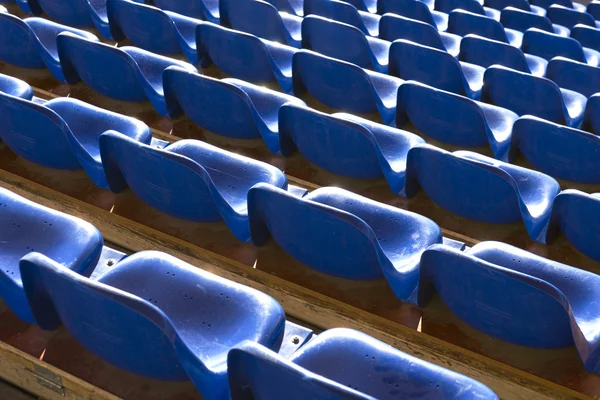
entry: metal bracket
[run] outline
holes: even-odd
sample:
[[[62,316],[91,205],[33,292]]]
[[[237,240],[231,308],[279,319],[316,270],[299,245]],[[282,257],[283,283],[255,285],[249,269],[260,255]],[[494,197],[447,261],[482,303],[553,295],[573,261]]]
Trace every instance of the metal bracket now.
[[[38,365],[34,364],[34,370],[33,372],[36,379],[37,383],[46,388],[51,390],[56,393],[64,397],[65,395],[64,391],[64,387],[62,383],[62,378],[46,368],[42,367]]]

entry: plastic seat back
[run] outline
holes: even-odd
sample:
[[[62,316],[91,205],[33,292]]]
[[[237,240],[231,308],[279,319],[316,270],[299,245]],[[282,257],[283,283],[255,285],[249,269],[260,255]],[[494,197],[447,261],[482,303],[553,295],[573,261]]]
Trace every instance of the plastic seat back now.
[[[94,27],[93,23],[88,13],[88,6],[86,3],[87,0],[75,0],[69,1],[68,6],[62,0],[37,0],[37,2],[43,11],[52,19],[66,25],[77,27]]]
[[[405,0],[383,1],[383,0],[379,2],[380,4],[380,9],[379,13],[382,14],[389,13],[420,21],[435,26],[435,23],[430,10],[424,2],[417,0]]]
[[[403,39],[445,51],[445,48],[439,33],[435,27],[422,21],[403,17],[398,15],[386,14],[380,19],[380,38],[390,41],[399,39]],[[405,0],[411,2],[422,3],[416,0]]]
[[[557,4],[568,8],[573,8],[573,4],[571,0],[530,0],[530,4],[538,6],[541,7],[547,10],[553,5]]]
[[[0,60],[10,64],[25,68],[45,68],[45,64],[39,54],[31,29],[24,21],[17,17],[10,14],[0,12],[0,31],[3,33],[0,36]]]
[[[591,15],[592,15],[595,20],[600,20],[600,1],[595,0],[590,2],[589,2],[586,8],[586,11]]]
[[[464,36],[468,34],[474,34],[502,42],[507,42],[505,31],[501,23],[489,17],[461,10],[456,10],[451,12],[450,11],[448,22],[448,32],[456,34],[460,36]],[[468,0],[474,2],[474,0]]]
[[[286,43],[286,38],[281,17],[277,9],[271,4],[265,1],[259,0],[220,0],[220,8],[221,24],[240,31],[252,34],[265,39]]]
[[[576,25],[581,24],[596,28],[595,20],[590,14],[562,6],[558,5],[552,5],[547,10],[547,16],[553,23],[564,26],[570,29]]]
[[[206,0],[189,1],[191,0],[154,0],[154,5],[163,10],[167,10],[179,14],[203,20],[208,20],[205,10],[202,3]]]
[[[506,28],[514,29],[523,32],[531,28],[535,28],[552,33],[554,32],[552,22],[547,17],[530,12],[510,7],[502,10],[500,19],[500,23]]]
[[[503,10],[507,7],[511,7],[525,11],[532,11],[528,0],[484,0],[484,6],[485,6],[499,10]]]
[[[460,51],[460,60],[487,68],[492,65],[497,64],[519,71],[525,72],[529,72],[529,67],[522,51],[515,47],[506,43],[476,36],[468,35],[461,40]]]
[[[593,49],[600,52],[600,29],[592,28],[585,25],[577,25],[572,28],[570,37],[580,42],[582,46]]]
[[[13,96],[29,100],[33,98],[33,89],[29,84],[22,80],[13,77],[8,75],[0,74],[0,92]]]
[[[304,15],[307,16],[311,14],[317,15],[354,26],[362,30],[364,25],[357,9],[351,4],[346,2],[335,0],[304,0]]]
[[[484,10],[482,6],[478,1],[474,0],[435,0],[435,9],[442,12],[450,14],[453,10],[460,9],[474,13],[482,15],[486,15]]]
[[[535,29],[530,29],[524,33],[522,48],[523,52],[539,56],[548,60],[558,56],[566,57],[575,61],[587,62],[581,44],[573,38],[565,37]]]
[[[546,77],[556,83],[559,87],[575,91],[589,97],[596,93],[600,92],[600,68],[591,66],[587,64],[573,61],[560,57],[555,57],[548,64]]]

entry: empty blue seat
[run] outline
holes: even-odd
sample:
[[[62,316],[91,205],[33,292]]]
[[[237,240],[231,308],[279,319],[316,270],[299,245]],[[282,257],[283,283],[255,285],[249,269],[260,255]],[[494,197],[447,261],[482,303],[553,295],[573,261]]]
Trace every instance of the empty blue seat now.
[[[389,73],[405,80],[413,80],[441,89],[466,96],[476,100],[480,99],[485,68],[475,65],[459,61],[450,54],[444,51],[405,40],[400,39],[393,42],[390,51]]]
[[[274,166],[232,153],[226,151],[197,140],[181,140],[161,149],[135,141],[126,136],[114,131],[103,133],[100,139],[100,148],[110,189],[114,192],[120,192],[128,186],[144,201],[160,211],[181,219],[202,222],[224,221],[235,236],[242,241],[249,241],[249,230],[247,216],[247,192],[256,183],[265,182],[287,190],[287,180],[284,174]]]
[[[600,51],[600,29],[590,27],[586,25],[578,24],[571,29],[571,34],[570,36],[580,42],[582,46],[598,51]]]
[[[338,328],[325,331],[302,347],[288,361],[261,346],[250,343],[245,343],[231,350],[228,356],[229,380],[232,400],[277,399],[300,400],[305,399],[356,400],[377,399],[386,400],[399,399],[467,399],[496,400],[497,396],[487,387],[472,379],[408,355],[362,333],[348,329]]]
[[[393,192],[398,193],[404,189],[406,168],[406,159],[409,149],[417,144],[425,142],[420,137],[411,133],[386,126],[350,114],[340,113],[329,115],[309,108],[291,104],[281,106],[279,118],[281,147],[281,151],[284,156],[290,156],[297,149],[311,162],[326,170],[345,176],[370,179],[384,176]]]
[[[435,10],[437,10],[449,14],[456,9],[460,9],[477,14],[490,17],[496,20],[500,20],[500,11],[492,8],[484,7],[479,1],[475,0],[435,0]]]
[[[92,41],[98,41],[97,37],[90,33],[53,22],[45,19],[33,17],[22,20],[15,16],[5,13],[0,13],[0,51],[0,60],[24,68],[47,68],[55,78],[63,82],[65,81],[57,49],[57,35],[62,32],[69,32]]]
[[[205,23],[197,27],[197,42],[199,58],[209,60],[224,72],[233,77],[256,83],[276,82],[285,93],[292,93],[292,58],[297,49],[274,42],[261,39],[253,35],[229,29],[210,23]]]
[[[407,161],[406,196],[413,197],[420,188],[437,204],[455,214],[478,221],[497,224],[523,222],[530,237],[534,240],[543,242],[554,198],[560,190],[559,184],[551,177],[542,173],[506,163],[469,151],[458,151],[451,153],[429,145],[418,145],[410,150]]]
[[[377,13],[378,0],[345,0],[346,2],[351,4],[357,8],[358,10],[373,13]]]
[[[420,300],[424,305],[434,292],[438,293],[449,309],[469,325],[493,337],[523,346],[538,348],[559,348],[575,345],[586,369],[590,372],[598,373],[600,327],[597,323],[600,307],[597,301],[600,276],[544,258],[512,246],[497,242],[481,242],[463,253],[449,247],[437,245],[427,250],[423,255],[419,294]]]
[[[585,12],[586,6],[580,3],[574,2],[571,0],[530,0],[530,4],[543,8],[547,10],[553,5],[560,5],[569,8],[574,9],[581,12]]]
[[[21,80],[8,75],[0,74],[0,93],[3,93],[20,98],[31,100],[33,97],[33,90],[29,84]]]
[[[585,63],[575,61],[562,57],[554,57],[548,64],[546,77],[556,83],[559,87],[578,92],[588,97],[596,93],[600,92],[600,68],[591,66]]]
[[[353,5],[345,1],[333,0],[304,0],[304,16],[312,14],[318,15],[354,26],[358,28],[366,34],[375,37],[379,36],[379,21],[381,16],[376,14],[372,14],[368,12],[360,11]]]
[[[69,33],[64,32],[59,34],[57,41],[58,50],[64,74],[68,83],[75,84],[81,80],[88,86],[103,95],[124,101],[142,101],[149,100],[160,115],[169,115],[165,102],[162,78],[164,69],[173,65],[192,71],[197,71],[191,64],[155,54],[138,48],[128,46],[119,48],[105,44],[91,41]]]
[[[208,21],[216,24],[220,23],[219,6],[219,0],[153,0],[155,6],[161,9],[174,12],[183,15],[194,18]]]
[[[43,11],[40,7],[37,1],[33,0],[15,0],[15,1],[20,8],[26,13],[30,13],[36,15],[42,14],[44,12]],[[1,7],[0,12],[7,12],[6,8],[2,6],[0,6]],[[3,2],[6,3],[10,3],[11,1],[12,0],[7,0]]]
[[[393,41],[399,39],[403,39],[445,51],[456,57],[459,56],[461,37],[447,32],[440,32],[434,27],[424,22],[393,14],[384,14],[380,21],[380,38],[389,41]],[[408,1],[421,2],[417,0],[406,0]]]
[[[513,70],[500,66],[492,66],[485,71],[482,100],[508,109],[520,115],[530,114],[554,122],[564,124],[570,127],[579,128],[582,122],[587,100],[585,96],[574,91],[558,87],[556,83],[548,79]]]
[[[459,9],[451,12],[449,15],[447,31],[462,36],[472,34],[507,43],[517,47],[521,46],[523,34],[517,30],[505,29],[501,23],[492,18]]]
[[[432,10],[423,2],[419,0],[389,0],[387,1],[379,0],[379,14],[385,15],[384,14],[389,13],[420,21],[428,24],[440,31],[445,31],[448,24],[448,14],[433,10]]]
[[[360,280],[386,279],[397,297],[403,301],[416,302],[416,291],[419,273],[420,254],[431,244],[442,242],[441,229],[432,221],[426,217],[377,202],[342,189],[331,187],[320,188],[300,199],[283,190],[264,184],[253,187],[248,194],[248,208],[252,243],[260,246],[272,235],[277,244],[287,253],[304,264],[323,273],[347,279]]]
[[[587,4],[586,11],[588,13],[592,15],[595,20],[600,20],[600,1],[596,0],[593,0]]]
[[[393,125],[395,119],[397,91],[403,80],[390,76],[366,70],[347,62],[324,56],[308,50],[300,50],[293,57],[293,79],[294,95],[299,96],[307,92],[321,102],[333,108],[347,110],[354,113],[371,113],[378,112],[384,124]]]
[[[108,188],[99,148],[99,138],[101,134],[110,129],[116,130],[136,141],[150,143],[152,136],[149,128],[141,121],[96,107],[72,98],[55,98],[43,104],[6,95],[0,93],[0,119],[5,122],[0,128],[0,138],[9,148],[22,157],[30,161],[50,168],[70,170],[84,169],[95,184],[104,189]]]
[[[508,7],[510,7],[537,14],[542,16],[546,14],[546,10],[540,7],[536,6],[532,6],[528,0],[484,0],[483,5],[501,11]]]
[[[35,323],[23,286],[19,263],[22,257],[33,251],[44,254],[62,265],[64,269],[69,269],[82,274],[89,274],[96,264],[102,250],[103,242],[101,233],[89,223],[79,219],[45,207],[21,197],[6,189],[0,187],[0,235],[4,238],[0,243],[0,296],[11,310],[20,318],[29,323]]]
[[[594,134],[556,124],[536,117],[528,116],[520,118],[514,125],[512,133],[511,154],[514,159],[519,152],[537,169],[556,178],[574,182],[595,184],[600,183],[600,160],[597,156],[600,152],[600,137]]]
[[[553,23],[564,26],[570,29],[572,29],[575,25],[580,24],[596,27],[594,18],[586,12],[577,11],[572,8],[568,8],[560,5],[555,4],[548,8],[546,15]]]
[[[350,62],[364,68],[372,69],[377,72],[388,73],[389,50],[391,42],[367,36],[356,27],[315,15],[305,16],[302,26],[302,48],[312,50],[323,55]]]
[[[531,28],[535,28],[560,35],[565,37],[569,36],[570,32],[568,28],[553,24],[547,17],[531,12],[525,11],[511,7],[506,7],[501,13],[500,23],[505,27],[523,32]]]
[[[285,12],[280,13],[273,5],[268,2],[261,0],[220,0],[220,5],[221,25],[229,27],[233,29],[252,34],[262,38],[287,44],[293,47],[300,47],[301,41],[301,30],[302,18]]]
[[[288,13],[293,15],[302,16],[304,15],[304,0],[266,0],[271,4],[275,6],[279,11]]]
[[[576,40],[569,37],[564,37],[534,28],[532,28],[524,33],[522,47],[523,52],[542,57],[549,61],[551,59],[558,56],[566,57],[575,61],[583,62],[593,66],[599,66],[600,62],[600,52],[589,48],[585,48]]]
[[[552,216],[548,233],[547,242],[550,243],[555,239],[558,234],[562,233],[571,244],[578,250],[587,256],[597,261],[600,261],[600,248],[597,244],[597,239],[600,234],[600,193],[589,194],[578,190],[570,189],[561,192],[555,199],[553,209]]]
[[[467,35],[461,40],[459,60],[487,68],[488,67],[495,64],[501,65],[518,71],[530,73],[536,76],[543,76],[545,75],[548,62],[543,58],[524,53],[518,48],[502,42],[473,35]]]
[[[304,102],[295,97],[255,85],[236,79],[229,78],[220,80],[178,68],[174,67],[166,69],[164,76],[166,101],[173,117],[177,117],[181,112],[185,112],[190,119],[203,128],[220,135],[236,138],[263,138],[268,148],[275,153],[280,153],[278,116],[281,106],[285,104],[305,105]]]
[[[590,96],[587,102],[582,127],[584,130],[598,134],[600,134],[600,94],[597,94]]]
[[[400,127],[405,123],[409,122],[422,133],[436,140],[458,146],[472,147],[483,146],[489,146],[496,158],[508,162],[508,151],[510,146],[512,125],[519,118],[516,114],[506,109],[475,101],[459,95],[430,87],[417,82],[410,81],[403,84],[399,90],[396,124]]]
[[[135,45],[152,52],[162,54],[174,54],[183,53],[188,60],[195,65],[199,63],[196,42],[196,27],[203,21],[166,11],[131,0],[107,0],[107,14],[109,18],[113,38],[118,41],[128,39]]]
[[[282,341],[286,322],[283,309],[274,299],[261,292],[206,272],[167,254],[154,251],[144,251],[125,258],[94,279],[84,278],[37,252],[29,254],[20,262],[23,284],[36,321],[45,330],[55,329],[62,324],[85,347],[102,359],[122,369],[154,379],[169,380],[192,380],[204,399],[213,400],[228,398],[227,369],[227,354],[231,348],[248,339],[278,351]]]

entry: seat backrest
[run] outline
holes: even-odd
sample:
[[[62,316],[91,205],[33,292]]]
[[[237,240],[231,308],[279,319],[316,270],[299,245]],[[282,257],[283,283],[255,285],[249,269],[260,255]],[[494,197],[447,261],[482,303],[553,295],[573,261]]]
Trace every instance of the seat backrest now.
[[[498,41],[507,42],[506,35],[502,24],[492,18],[470,12],[466,12],[462,10],[457,10],[450,12],[447,32],[456,34],[460,36],[464,36],[468,34],[474,34]]]
[[[435,25],[431,12],[427,5],[423,2],[419,0],[390,0],[386,1],[380,0],[379,2],[381,10],[380,9],[380,14],[389,13],[424,22],[433,26]]]
[[[37,0],[37,2],[41,8],[51,19],[63,24],[76,27],[94,27],[93,23],[88,13],[88,7],[86,3],[87,0],[76,0],[70,1],[67,8],[62,0]]]
[[[502,10],[500,18],[500,23],[506,28],[514,29],[523,32],[531,28],[537,28],[552,33],[554,32],[552,22],[547,17],[530,12],[510,7],[509,7]]]
[[[205,20],[206,16],[200,1],[178,0],[154,0],[154,5],[163,10],[167,10],[190,17]]]
[[[255,35],[262,38],[285,43],[286,39],[282,21],[278,11],[273,5],[265,1],[259,0],[220,0],[219,4],[220,12],[221,24],[230,28]]]
[[[572,8],[573,8],[573,4],[571,0],[530,0],[530,4],[538,6],[548,10],[552,5],[557,4],[565,7]]]
[[[548,60],[558,56],[569,58],[575,61],[587,62],[581,44],[575,39],[568,37],[564,37],[536,29],[529,29],[524,33],[522,47],[523,52],[539,56]]]
[[[583,47],[587,47],[595,50],[600,52],[600,30],[583,25],[576,25],[571,30],[570,37],[575,39],[580,42]]]
[[[0,31],[3,33],[0,36],[0,60],[10,64],[26,68],[44,68],[45,65],[38,53],[38,49],[36,45],[33,33],[27,24],[19,18],[7,13],[0,13]]]
[[[590,26],[595,28],[596,27],[594,18],[590,14],[561,6],[555,5],[549,7],[547,11],[547,16],[553,23],[564,26],[570,29],[577,24],[581,24]]]
[[[385,40],[392,41],[399,39],[403,39],[442,50],[446,50],[437,29],[428,23],[419,20],[407,18],[402,16],[391,14],[385,14],[380,21],[380,38]],[[421,3],[420,1],[414,0],[405,0],[408,1]]]
[[[575,91],[589,97],[596,93],[600,92],[600,68],[591,66],[585,63],[575,62],[565,58],[559,57],[553,59],[548,63],[546,77],[556,83],[559,87]]]
[[[592,15],[595,20],[600,20],[600,1],[594,0],[587,4],[586,11],[591,15]]]
[[[335,0],[304,0],[304,15],[307,16],[313,14],[348,24],[356,27],[362,29],[363,25],[359,12],[352,4],[346,2]]]
[[[506,43],[485,38],[472,35],[468,35],[463,38],[460,45],[460,60],[487,68],[492,65],[497,64],[513,69],[524,72],[529,72],[529,68],[523,52],[519,49]]]
[[[478,1],[474,0],[435,0],[435,9],[448,14],[454,10],[459,9],[482,15],[486,15],[482,5]]]
[[[526,11],[532,11],[528,0],[484,0],[484,6],[492,8],[499,10],[502,10],[507,7],[512,7]]]

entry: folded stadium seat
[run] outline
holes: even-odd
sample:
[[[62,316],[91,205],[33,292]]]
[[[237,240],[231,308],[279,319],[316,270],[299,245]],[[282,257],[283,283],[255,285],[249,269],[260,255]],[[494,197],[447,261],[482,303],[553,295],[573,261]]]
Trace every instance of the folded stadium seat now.
[[[57,42],[58,53],[66,80],[70,84],[75,84],[81,80],[88,86],[102,95],[124,101],[142,101],[149,100],[158,113],[162,115],[168,115],[164,97],[162,73],[168,66],[175,65],[193,71],[197,71],[191,64],[155,54],[138,48],[128,46],[119,48],[105,44],[91,41],[64,31],[58,35]]]
[[[268,2],[260,0],[220,0],[220,5],[221,25],[237,30],[255,35],[261,38],[286,44],[290,46],[299,48],[301,45],[301,30],[302,18],[285,12],[279,12],[273,5]]]
[[[5,13],[0,13],[0,57],[1,61],[24,68],[47,68],[60,82],[65,82],[65,77],[63,73],[57,49],[57,35],[62,32],[69,32],[92,41],[98,41],[97,37],[90,33],[53,22],[45,19],[34,17],[22,20],[15,16]]]
[[[66,268],[82,274],[89,274],[96,264],[102,250],[103,242],[101,233],[89,223],[79,219],[45,207],[30,201],[3,188],[0,188],[0,234],[4,239],[0,244],[0,297],[17,316],[28,323],[35,323],[24,289],[19,268],[19,262],[23,256],[34,251],[51,258]]]
[[[271,41],[261,39],[254,35],[233,30],[210,23],[205,23],[197,27],[196,33],[199,59],[205,59],[207,64],[212,61],[220,70],[233,77],[259,84],[263,83],[276,82],[285,93],[292,94],[292,58],[297,49]]]
[[[315,15],[307,15],[302,22],[302,48],[314,51],[327,56],[353,63],[361,67],[384,73],[388,72],[389,49],[392,42],[367,36],[356,27],[319,16]]]
[[[524,32],[522,48],[524,52],[542,57],[549,61],[551,59],[558,56],[564,57],[594,66],[600,66],[600,52],[589,48],[585,48],[575,39],[568,37],[564,37],[534,28],[532,28]]]
[[[5,121],[0,130],[0,139],[12,150],[20,156],[32,162],[51,168],[69,170],[84,169],[92,181],[98,186],[104,189],[108,188],[99,148],[99,138],[101,134],[110,129],[116,130],[136,141],[149,144],[152,138],[150,130],[144,123],[136,119],[102,109],[72,98],[57,98],[41,104],[7,95],[0,94],[0,119]]]
[[[477,14],[490,17],[496,20],[500,20],[500,11],[492,8],[484,7],[479,1],[475,0],[435,0],[435,10],[448,14],[453,11],[457,9],[461,9],[467,11]]]
[[[585,63],[575,61],[562,57],[554,57],[548,64],[546,77],[556,83],[559,87],[571,90],[582,94],[587,97],[589,97],[596,93],[600,92],[600,68],[591,66]]]
[[[313,14],[348,24],[357,27],[367,35],[375,37],[379,37],[379,25],[380,15],[374,14],[368,12],[360,11],[353,5],[347,2],[336,0],[304,0],[304,15],[307,16]]]
[[[461,38],[460,36],[445,32],[440,32],[434,27],[424,22],[389,13],[382,16],[380,23],[380,38],[389,41],[393,41],[397,39],[403,39],[431,47],[446,51],[455,57],[458,57]],[[408,0],[412,2],[418,0]]]
[[[531,239],[543,242],[554,198],[560,190],[559,184],[551,177],[542,173],[500,161],[469,151],[458,151],[451,153],[430,145],[418,145],[409,151],[407,162],[406,189],[407,198],[414,196],[420,188],[439,206],[453,213],[466,218],[487,223],[500,224],[522,221]]]
[[[596,0],[593,0],[587,4],[586,11],[588,14],[592,15],[595,20],[600,20],[600,1]]]
[[[405,187],[406,159],[409,149],[416,145],[425,142],[420,137],[409,132],[393,128],[345,113],[327,114],[305,107],[293,104],[288,104],[281,107],[279,115],[281,153],[285,156],[290,156],[297,150],[312,163],[328,171],[341,175],[356,178],[371,179],[383,176],[394,193],[400,193]]]
[[[441,89],[466,96],[476,100],[480,98],[485,68],[475,65],[459,61],[450,54],[444,51],[405,40],[400,39],[393,42],[390,51],[389,73],[404,80],[413,80]]]
[[[293,57],[293,77],[294,95],[299,96],[307,92],[322,103],[333,108],[346,110],[353,113],[371,113],[378,112],[385,124],[393,126],[395,121],[397,91],[403,80],[387,75],[369,71],[347,62],[335,59],[307,50],[299,50]]]
[[[29,84],[21,80],[4,74],[0,74],[0,93],[4,93],[16,97],[29,100],[33,99],[33,90]]]
[[[444,31],[447,29],[448,19],[448,14],[433,10],[432,10],[423,2],[419,0],[380,0],[378,13],[385,16],[384,14],[391,14],[420,21],[428,24],[440,31]]]
[[[120,192],[128,186],[144,201],[160,211],[175,217],[190,221],[207,222],[224,221],[236,238],[242,241],[249,241],[249,232],[247,212],[247,192],[255,183],[265,182],[287,190],[287,180],[284,174],[274,166],[226,151],[198,140],[180,140],[161,149],[135,141],[113,130],[103,134],[100,139],[100,148],[110,189],[114,192]]]
[[[513,159],[520,153],[538,170],[556,178],[574,182],[595,184],[600,183],[600,161],[597,156],[600,151],[600,137],[594,134],[556,124],[536,117],[526,116],[516,121],[513,126],[511,146],[511,155]]]
[[[600,29],[590,27],[590,26],[579,24],[572,28],[570,36],[580,42],[585,49],[586,47],[600,52]]]
[[[493,40],[475,35],[467,35],[461,40],[459,60],[480,66],[486,68],[496,64],[520,71],[530,73],[536,76],[545,76],[548,61],[540,57],[526,54],[520,49],[503,42]]]
[[[409,122],[422,133],[436,140],[458,146],[470,147],[489,146],[497,159],[508,162],[508,151],[510,146],[512,125],[519,117],[511,111],[495,106],[475,101],[459,95],[430,87],[417,82],[409,81],[401,86],[398,93],[398,102],[396,124],[400,127],[405,123]]]
[[[576,2],[571,1],[573,0],[530,0],[530,4],[543,8],[547,10],[553,5],[558,5],[577,10],[577,11],[584,12],[586,11],[586,5]]]
[[[582,129],[596,134],[600,134],[600,94],[596,94],[589,97],[587,102],[583,120]]]
[[[597,243],[597,238],[600,233],[600,221],[598,217],[600,214],[600,193],[589,194],[578,190],[569,189],[561,192],[555,199],[548,233],[547,242],[550,243],[561,233],[579,251],[596,261],[600,261],[600,249]]]
[[[266,0],[271,4],[275,6],[280,12],[285,12],[293,15],[302,16],[304,15],[304,0]]]
[[[584,95],[567,89],[561,88],[555,83],[547,78],[535,76],[496,65],[487,69],[484,75],[484,81],[482,95],[482,101],[497,105],[508,109],[520,115],[533,115],[553,122],[560,123],[573,128],[579,128],[582,123],[587,100]]]
[[[228,356],[229,381],[232,400],[277,399],[297,400],[310,399],[350,400],[430,399],[434,398],[496,400],[497,396],[488,388],[475,380],[411,356],[360,332],[343,328],[326,330],[295,352],[291,359],[287,360],[262,346],[246,342],[231,350]]]
[[[546,15],[553,23],[564,26],[570,29],[572,29],[575,25],[580,24],[596,27],[596,23],[593,16],[585,12],[579,11],[556,4],[548,8]]]
[[[258,246],[264,244],[271,234],[280,247],[291,256],[306,265],[325,274],[353,280],[371,280],[385,278],[397,297],[402,301],[415,303],[421,253],[432,244],[442,242],[441,229],[431,220],[418,214],[380,203],[339,188],[331,187],[320,188],[301,198],[267,184],[259,184],[248,192],[248,210],[252,243]]]
[[[600,304],[596,300],[600,277],[592,273],[547,259],[504,243],[494,242],[481,242],[467,251],[461,252],[444,245],[434,245],[422,255],[419,296],[421,304],[425,304],[436,291],[450,310],[466,323],[490,336],[518,345],[536,348],[561,348],[574,345],[587,371],[598,373],[598,363],[600,359],[598,352],[598,330],[597,317],[600,312]]]
[[[516,47],[520,47],[522,42],[523,34],[519,31],[511,29],[505,29],[501,23],[489,17],[458,9],[450,12],[448,22],[448,32],[462,36],[469,34],[474,34],[498,41],[504,42]]]
[[[154,379],[167,380],[192,380],[204,399],[217,400],[229,398],[227,379],[227,354],[231,348],[246,340],[256,342],[276,351],[280,349],[286,323],[283,309],[273,298],[256,290],[206,272],[167,254],[155,251],[143,251],[127,257],[93,280],[78,275],[38,252],[28,254],[19,262],[24,286],[35,319],[43,330],[51,330],[63,325],[82,345],[102,359],[124,370]]]
[[[161,9],[194,18],[208,21],[216,24],[220,24],[219,5],[219,0],[152,0],[155,6]]]
[[[176,54],[183,53],[188,60],[194,65],[199,64],[196,42],[196,27],[203,21],[166,11],[130,0],[107,0],[107,14],[109,18],[113,38],[118,41],[129,39],[133,44],[146,50],[161,54]]]
[[[194,122],[202,128],[220,135],[236,138],[263,138],[269,150],[275,153],[280,153],[278,117],[280,108],[285,104],[306,105],[303,101],[295,97],[255,85],[236,79],[229,78],[220,80],[178,68],[174,67],[166,70],[164,74],[165,94],[167,104],[173,118],[177,117],[183,112]]]
[[[502,11],[503,10],[508,7],[514,8],[544,16],[546,14],[546,10],[544,8],[532,5],[530,3],[528,0],[484,0],[483,5],[487,7]]]
[[[554,24],[545,16],[540,15],[511,7],[504,8],[501,13],[500,23],[506,28],[517,30],[523,32],[531,28],[537,28],[548,32],[557,34],[561,36],[568,37],[570,33],[569,28]]]

